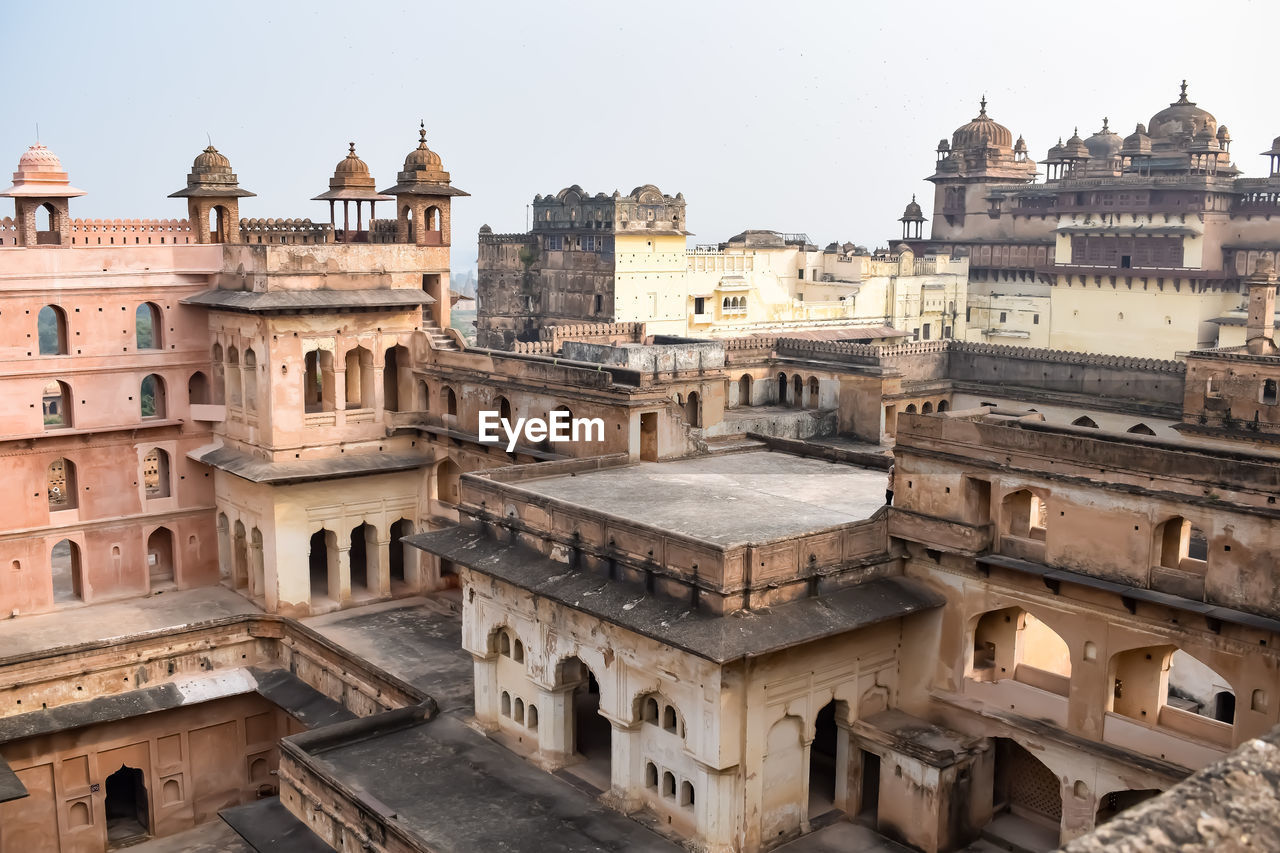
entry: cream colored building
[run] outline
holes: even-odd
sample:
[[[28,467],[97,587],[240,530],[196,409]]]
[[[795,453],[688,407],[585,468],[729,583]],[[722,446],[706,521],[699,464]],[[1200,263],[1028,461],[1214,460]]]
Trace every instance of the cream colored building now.
[[[803,235],[791,235],[770,231],[747,231],[715,247],[698,247],[688,253],[688,334],[696,336],[727,336],[802,328],[849,329],[849,337],[937,339],[963,335],[968,273],[967,260],[941,256],[919,256],[903,243],[892,252],[871,254],[852,244],[831,244],[821,251]]]

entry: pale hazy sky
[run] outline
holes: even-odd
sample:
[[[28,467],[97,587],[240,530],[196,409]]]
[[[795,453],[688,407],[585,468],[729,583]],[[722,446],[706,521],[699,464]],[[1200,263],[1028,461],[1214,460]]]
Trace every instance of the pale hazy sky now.
[[[936,141],[974,116],[985,92],[991,116],[1026,138],[1035,160],[1077,124],[1083,137],[1097,130],[1105,114],[1122,136],[1176,98],[1180,79],[1190,79],[1190,97],[1231,128],[1235,161],[1250,176],[1264,172],[1263,152],[1280,130],[1272,36],[1280,27],[1280,4],[1268,2],[1143,2],[1071,4],[1030,2],[683,2],[297,2],[36,3],[0,0],[0,79],[5,80],[0,127],[0,171],[6,179],[36,131],[89,195],[73,201],[73,216],[185,217],[185,203],[165,197],[180,187],[208,132],[256,198],[242,202],[242,216],[327,218],[327,206],[308,200],[322,191],[351,139],[382,188],[392,185],[421,118],[454,183],[473,195],[453,202],[454,270],[474,265],[476,230],[484,222],[500,232],[522,230],[531,197],[577,183],[594,194],[651,183],[688,199],[688,222],[697,242],[717,242],[747,227],[806,232],[821,245],[836,239],[878,245],[900,233],[897,218],[914,191],[929,215]]]

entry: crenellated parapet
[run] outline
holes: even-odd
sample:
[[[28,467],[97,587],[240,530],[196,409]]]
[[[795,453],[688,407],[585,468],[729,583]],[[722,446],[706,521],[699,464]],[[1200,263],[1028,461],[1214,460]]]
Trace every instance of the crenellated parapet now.
[[[245,218],[239,221],[241,242],[249,244],[319,244],[331,242],[333,237],[333,230],[331,225],[324,223],[315,223],[308,219]]]
[[[548,340],[529,342],[517,341],[512,344],[512,351],[516,353],[525,354],[531,354],[550,355],[554,354],[555,347],[552,341]]]
[[[540,340],[551,342],[554,349],[558,351],[562,343],[569,340],[592,343],[642,343],[646,335],[646,324],[641,322],[623,322],[619,323],[590,323],[544,326],[539,329]]]
[[[185,244],[197,242],[187,219],[127,219],[77,218],[68,220],[67,229],[71,244],[76,246]],[[11,217],[0,218],[0,246],[18,246],[18,222]]]
[[[946,341],[952,351],[1059,363],[1065,364],[1138,371],[1149,373],[1154,372],[1180,376],[1186,373],[1186,364],[1181,361],[1101,354],[1084,353],[1071,351],[954,341]],[[919,346],[918,343],[905,346]]]

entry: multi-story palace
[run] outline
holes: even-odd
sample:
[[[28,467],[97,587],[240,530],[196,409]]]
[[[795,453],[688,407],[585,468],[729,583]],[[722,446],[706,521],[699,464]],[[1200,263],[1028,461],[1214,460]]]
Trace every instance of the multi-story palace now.
[[[1280,143],[1270,146],[1268,177],[1245,179],[1233,160],[1231,133],[1208,111],[1189,99],[1185,82],[1177,99],[1123,137],[1103,118],[1101,130],[1084,139],[1075,131],[1052,146],[1041,164],[1029,159],[1027,143],[988,115],[985,99],[977,116],[938,144],[930,238],[906,240],[918,251],[969,255],[968,340],[1160,358],[1199,348],[1241,344],[1244,325],[1242,282],[1262,256],[1274,259],[1280,228],[1273,219],[1280,192]],[[909,207],[903,218],[905,239],[918,235],[924,213]]]
[[[968,342],[938,280],[896,294],[862,279],[856,299],[900,320],[899,303],[932,328],[911,342],[883,345],[784,328],[719,339],[682,337],[689,302],[645,322],[560,323],[509,350],[471,348],[449,324],[450,203],[462,194],[421,132],[391,187],[381,191],[352,146],[328,182],[329,222],[240,217],[252,196],[213,146],[198,155],[186,182],[187,220],[73,220],[75,188],[54,154],[39,145],[24,154],[10,189],[18,216],[0,221],[0,385],[9,404],[0,421],[9,484],[0,541],[0,699],[0,853],[97,852],[149,841],[233,851],[622,850],[813,851],[907,844],[920,851],[1092,849],[1117,833],[1213,844],[1225,830],[1270,839],[1278,815],[1240,779],[1274,776],[1280,705],[1280,607],[1273,570],[1280,558],[1275,274],[1265,253],[1236,272],[1245,299],[1239,345],[1172,360]],[[592,312],[601,274],[615,304],[641,297],[659,276],[689,276],[682,201],[643,187],[630,197],[543,200],[540,217],[569,216],[560,244],[482,236],[482,246],[557,282],[560,320]],[[780,235],[744,235],[717,252],[805,274],[804,296],[828,260]],[[562,416],[599,424],[568,440],[486,441],[489,412],[511,421]],[[1035,168],[1013,147],[973,156],[1003,180]],[[963,273],[918,267],[910,245],[878,260],[903,278]],[[587,237],[615,240],[608,274],[571,255]],[[861,265],[856,247],[836,247],[831,264]]]

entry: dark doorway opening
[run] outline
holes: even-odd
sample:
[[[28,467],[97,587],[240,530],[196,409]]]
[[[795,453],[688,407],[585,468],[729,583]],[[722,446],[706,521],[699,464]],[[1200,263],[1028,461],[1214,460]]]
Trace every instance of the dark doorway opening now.
[[[353,595],[362,595],[369,592],[368,554],[371,550],[369,540],[372,527],[365,522],[352,530],[350,537],[349,566],[350,570],[350,587]],[[372,548],[377,548],[375,539]]]
[[[658,435],[657,412],[640,414],[641,438],[641,449],[640,456],[642,461],[656,462],[658,458]]]
[[[880,758],[877,754],[862,750],[861,798],[858,815],[861,819],[868,820],[874,825],[876,821],[878,812],[878,801],[880,774]]]
[[[573,735],[572,752],[582,760],[572,766],[573,773],[602,791],[609,790],[611,782],[610,772],[612,726],[600,713],[600,687],[594,675],[579,658],[571,658],[561,664],[557,674],[559,684],[573,684],[572,701],[572,729]]]
[[[142,770],[123,766],[107,778],[105,784],[105,813],[109,847],[118,847],[149,836],[147,794]]]
[[[809,819],[812,820],[834,809],[836,797],[837,749],[838,732],[835,714],[836,708],[834,700],[820,710],[815,721],[815,736],[810,749],[809,780]]]

